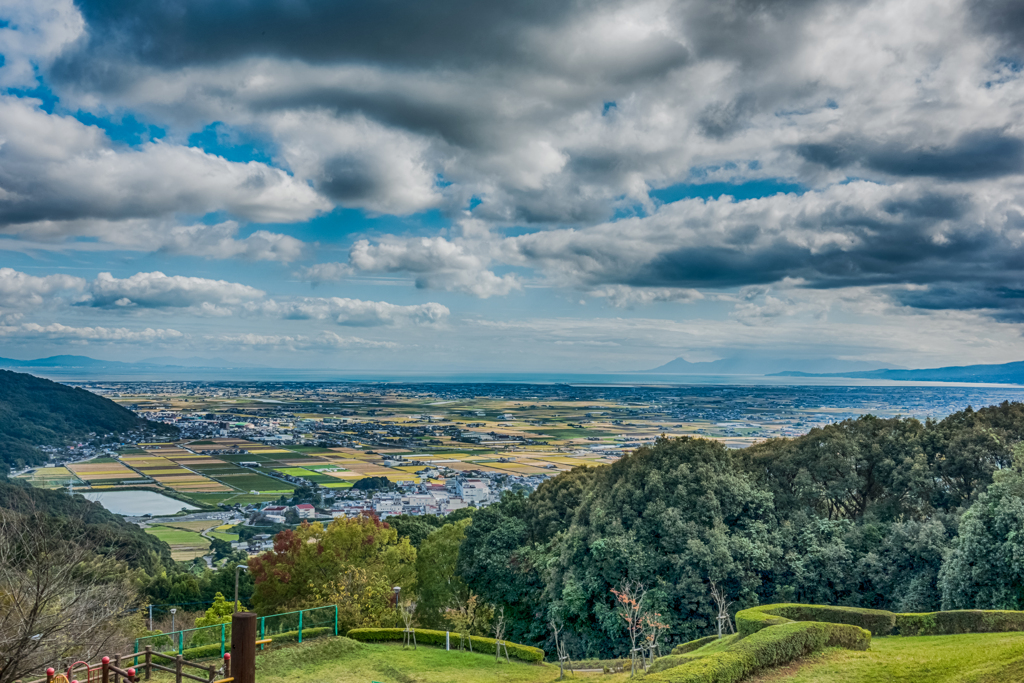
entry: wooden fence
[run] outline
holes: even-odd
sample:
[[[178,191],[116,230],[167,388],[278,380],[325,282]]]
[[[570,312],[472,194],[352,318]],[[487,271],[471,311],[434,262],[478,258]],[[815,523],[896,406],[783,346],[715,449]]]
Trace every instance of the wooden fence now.
[[[201,665],[185,660],[181,654],[170,655],[154,651],[153,646],[146,646],[142,651],[111,657],[103,657],[100,663],[92,664],[82,661],[72,664],[66,671],[58,672],[53,668],[47,668],[45,677],[30,681],[20,681],[15,683],[52,683],[60,676],[66,676],[68,683],[138,683],[142,680],[150,681],[154,670],[174,674],[175,683],[255,683],[255,658],[256,646],[270,643],[272,639],[256,640],[256,615],[252,613],[235,613],[232,617],[232,639],[231,650],[236,656],[236,671],[232,673],[232,653],[224,653],[221,667],[214,664]],[[124,666],[130,661],[134,662],[136,666]],[[156,662],[163,659],[163,664]]]

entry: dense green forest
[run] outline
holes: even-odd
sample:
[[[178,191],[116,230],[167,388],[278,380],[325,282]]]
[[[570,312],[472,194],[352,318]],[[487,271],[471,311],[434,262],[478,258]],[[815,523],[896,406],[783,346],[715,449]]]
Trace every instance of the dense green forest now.
[[[733,609],[772,602],[797,602],[882,608],[900,612],[961,608],[1022,609],[1024,600],[1024,462],[1017,448],[1024,436],[1024,404],[1005,404],[976,411],[968,409],[938,422],[864,417],[814,430],[802,437],[769,441],[744,450],[729,451],[716,442],[695,438],[663,439],[603,468],[579,468],[543,483],[531,496],[513,495],[474,514],[459,549],[457,573],[468,589],[505,612],[512,640],[551,648],[549,619],[562,623],[575,655],[610,656],[628,652],[628,642],[611,591],[628,578],[648,587],[647,599],[668,624],[668,642],[686,641],[714,632],[716,612],[709,589],[713,580],[734,603]]]
[[[0,463],[9,468],[45,463],[46,457],[36,446],[43,445],[59,445],[86,439],[90,435],[120,434],[143,428],[159,433],[174,433],[174,428],[145,420],[112,401],[80,388],[74,388],[27,374],[0,370]]]
[[[81,496],[70,496],[62,490],[48,490],[32,487],[24,483],[0,480],[0,509],[8,512],[40,518],[61,526],[62,530],[56,537],[75,538],[95,549],[101,555],[110,555],[133,569],[139,569],[151,574],[160,572],[172,564],[170,548],[166,543],[147,533],[142,529]]]

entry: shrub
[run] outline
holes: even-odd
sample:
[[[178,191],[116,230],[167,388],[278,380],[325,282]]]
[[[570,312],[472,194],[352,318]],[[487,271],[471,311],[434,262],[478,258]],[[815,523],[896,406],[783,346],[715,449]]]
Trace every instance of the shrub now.
[[[790,622],[763,629],[741,639],[726,650],[697,659],[690,659],[678,665],[650,676],[645,680],[669,683],[734,683],[762,669],[788,663],[808,654],[830,647],[843,647],[849,649],[866,650],[870,644],[871,633],[855,625],[814,622]],[[671,655],[670,657],[686,658],[686,655]]]
[[[986,610],[954,610],[941,612],[896,614],[896,634],[903,636],[936,635],[1024,631],[1024,612],[1016,611]]]
[[[679,655],[691,652],[712,642],[719,637],[716,635],[711,635],[695,640],[680,644],[674,647],[670,654],[674,655]]]
[[[221,656],[221,643],[216,643],[185,649],[181,653],[184,659],[191,661]],[[325,635],[333,635],[333,627],[318,627],[314,628],[303,628],[303,641]],[[271,635],[274,644],[292,642],[298,642],[298,630]],[[176,651],[164,652],[168,656],[173,657],[177,655]],[[230,643],[225,643],[225,652],[230,652]],[[166,662],[156,661],[166,665]]]
[[[776,625],[790,621],[809,621],[853,625],[866,629],[876,636],[890,635],[896,624],[896,615],[889,611],[858,608],[783,603],[756,607],[740,611],[736,615],[737,628],[742,636],[750,635],[767,626]]]
[[[347,637],[362,642],[387,642],[404,641],[404,628],[359,628],[348,631]],[[545,654],[543,650],[535,647],[507,642],[508,656],[529,662],[539,662],[543,660]],[[442,631],[426,629],[414,629],[418,644],[445,646],[446,632]],[[478,636],[471,636],[473,651],[492,655],[496,650],[495,639]],[[454,633],[451,637],[453,646],[457,646],[459,635]]]

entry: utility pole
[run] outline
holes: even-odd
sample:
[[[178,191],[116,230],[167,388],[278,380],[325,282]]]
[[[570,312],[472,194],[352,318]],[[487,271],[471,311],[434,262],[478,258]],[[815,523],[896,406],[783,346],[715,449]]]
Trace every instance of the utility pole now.
[[[238,595],[239,581],[239,573],[241,569],[248,570],[248,565],[237,565],[235,573],[235,593],[234,598],[235,608],[235,612],[239,612],[239,608],[240,608]]]

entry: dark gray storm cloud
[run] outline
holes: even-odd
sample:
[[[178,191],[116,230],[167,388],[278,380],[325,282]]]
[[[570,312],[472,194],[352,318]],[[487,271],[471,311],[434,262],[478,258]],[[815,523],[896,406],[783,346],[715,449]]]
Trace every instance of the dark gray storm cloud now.
[[[960,180],[976,180],[1018,174],[1024,171],[1024,140],[1001,131],[989,129],[966,132],[947,145],[907,148],[903,139],[883,143],[852,139],[839,139],[822,143],[805,143],[797,146],[797,153],[807,161],[833,169],[839,169],[857,166],[895,176],[927,176]]]

